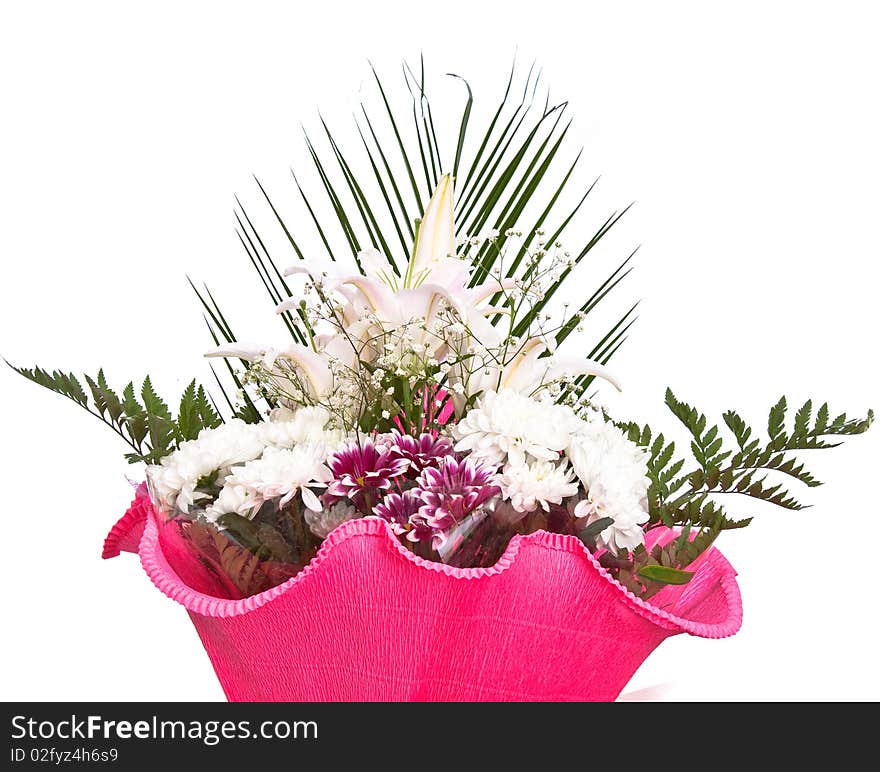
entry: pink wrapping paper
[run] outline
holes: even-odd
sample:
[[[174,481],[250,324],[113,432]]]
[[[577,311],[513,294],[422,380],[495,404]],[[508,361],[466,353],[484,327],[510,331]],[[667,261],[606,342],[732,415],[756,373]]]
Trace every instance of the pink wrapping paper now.
[[[683,632],[713,639],[737,633],[742,621],[741,600],[733,569],[717,549],[707,552],[688,585],[665,588],[647,603],[638,599],[613,580],[575,537],[544,532],[515,537],[497,564],[490,568],[457,569],[419,559],[403,547],[383,520],[372,518],[348,521],[331,533],[312,562],[294,578],[256,596],[230,601],[197,591],[200,582],[177,575],[160,546],[157,521],[143,488],[131,508],[106,539],[104,557],[137,547],[144,569],[158,588],[188,610],[228,699],[233,701],[610,700],[616,698],[644,659],[668,636]],[[650,533],[651,541],[669,537],[669,531],[658,529]]]

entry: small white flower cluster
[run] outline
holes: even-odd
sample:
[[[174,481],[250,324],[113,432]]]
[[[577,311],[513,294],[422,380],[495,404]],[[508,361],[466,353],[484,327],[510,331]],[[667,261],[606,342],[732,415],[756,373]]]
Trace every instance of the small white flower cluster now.
[[[182,443],[176,451],[146,470],[154,497],[168,513],[176,511],[188,514],[195,505],[204,505],[204,516],[212,521],[227,511],[249,516],[265,500],[278,497],[286,501],[299,491],[307,502],[316,503],[317,499],[310,489],[326,482],[329,472],[324,465],[327,455],[343,438],[341,431],[326,429],[330,416],[323,407],[307,407],[294,412],[284,409],[275,412],[270,420],[251,425],[235,418],[214,429],[204,429],[196,439]]]
[[[552,504],[573,506],[574,515],[585,526],[604,517],[614,521],[599,534],[597,544],[615,551],[631,549],[644,542],[643,524],[647,522],[647,455],[616,427],[596,413],[584,421],[566,406],[532,398],[512,391],[486,392],[451,431],[458,451],[465,451],[489,464],[503,466],[495,478],[503,496],[517,512],[525,514],[540,508],[547,512]]]

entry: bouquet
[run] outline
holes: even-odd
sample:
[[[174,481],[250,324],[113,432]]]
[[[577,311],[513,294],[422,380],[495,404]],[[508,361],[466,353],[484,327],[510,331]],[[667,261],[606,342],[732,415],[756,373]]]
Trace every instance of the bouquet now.
[[[717,423],[666,389],[665,404],[692,439],[685,455],[662,433],[604,408],[595,387],[621,388],[626,381],[607,367],[635,319],[632,307],[590,346],[582,341],[597,307],[628,273],[631,255],[575,304],[557,302],[557,293],[583,273],[583,260],[623,214],[614,212],[580,248],[566,249],[564,235],[586,200],[561,213],[556,203],[574,165],[538,200],[567,130],[561,104],[531,114],[538,86],[530,71],[520,106],[510,105],[514,72],[500,106],[478,143],[467,144],[473,100],[469,86],[450,156],[439,142],[421,77],[407,69],[417,153],[406,145],[380,78],[375,78],[395,144],[387,149],[366,109],[358,125],[370,172],[359,178],[326,124],[325,132],[338,173],[335,177],[309,137],[308,149],[336,222],[322,223],[296,179],[310,224],[318,230],[324,256],[305,250],[260,184],[260,189],[292,252],[286,268],[274,260],[245,210],[236,213],[241,241],[284,328],[274,345],[240,343],[210,291],[195,289],[214,341],[206,356],[223,361],[231,389],[216,377],[224,409],[193,380],[173,412],[147,379],[114,391],[101,370],[94,377],[15,367],[24,376],[69,398],[111,427],[130,446],[127,459],[147,466],[133,506],[108,537],[104,556],[137,550],[157,586],[188,607],[230,698],[613,698],[649,651],[666,635],[683,630],[713,638],[739,628],[741,609],[732,570],[713,546],[722,532],[747,526],[752,518],[728,510],[727,501],[760,500],[792,511],[802,507],[783,481],[819,485],[800,459],[802,451],[835,447],[840,437],[865,432],[874,415],[853,419],[809,400],[790,417],[785,397],[770,409],[765,438],[732,409]],[[511,630],[527,618],[559,632],[551,646],[564,651],[583,630],[607,639],[604,625],[621,626],[621,604],[631,625],[610,648],[595,647],[601,661],[620,659],[613,678],[588,659],[544,689],[535,662],[525,658],[514,686],[481,685],[463,652],[440,666],[449,678],[412,674],[407,684],[387,687],[389,663],[343,681],[339,664],[320,676],[301,663],[289,666],[287,681],[260,663],[261,636],[297,635],[296,646],[329,650],[326,636],[363,637],[360,646],[335,640],[340,662],[385,646],[390,635],[424,647],[433,667],[455,629],[442,626],[449,615],[472,636],[507,635],[505,652],[518,640],[527,649],[548,645],[538,632],[497,633],[479,626],[472,610],[489,600],[504,605]],[[331,608],[370,608],[386,590],[391,594],[364,633],[364,615],[339,620],[335,632],[320,632],[314,605],[342,593]],[[404,619],[390,605],[411,590],[442,635],[424,643],[430,624]],[[540,561],[557,561],[547,570],[564,597],[546,600]],[[542,545],[548,555],[515,573],[526,545]],[[402,159],[405,176],[394,175],[389,159],[393,149]],[[342,234],[342,251],[327,238],[333,226]],[[466,652],[472,640],[458,638],[457,651]],[[524,212],[540,212],[524,227]]]

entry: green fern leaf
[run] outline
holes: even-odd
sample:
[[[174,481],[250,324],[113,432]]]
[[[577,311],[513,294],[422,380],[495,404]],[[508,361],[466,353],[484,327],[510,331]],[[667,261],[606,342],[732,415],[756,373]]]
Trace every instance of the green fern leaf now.
[[[194,379],[186,388],[182,394],[178,411],[177,425],[180,436],[182,440],[192,440],[196,438],[202,427],[199,415],[196,394],[196,383]]]
[[[215,428],[222,423],[222,419],[220,415],[214,408],[209,400],[205,388],[199,385],[196,395],[196,407],[201,425],[206,428]]]
[[[801,408],[797,411],[794,424],[793,435],[798,436],[806,435],[808,431],[812,413],[812,400],[807,400]]]
[[[168,407],[155,391],[150,380],[149,375],[144,379],[141,391],[141,395],[146,411],[149,416],[156,416],[164,419],[167,421],[171,421],[171,414]]]
[[[786,399],[783,395],[775,406],[770,411],[768,419],[768,433],[771,439],[774,440],[784,435],[784,426],[787,407]]]

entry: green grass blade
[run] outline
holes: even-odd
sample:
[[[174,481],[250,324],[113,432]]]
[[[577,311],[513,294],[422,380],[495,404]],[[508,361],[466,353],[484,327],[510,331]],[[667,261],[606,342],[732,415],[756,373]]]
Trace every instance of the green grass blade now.
[[[265,267],[261,267],[257,257],[253,251],[253,244],[249,245],[242,236],[242,233],[236,230],[236,234],[253,266],[266,290],[275,308],[281,301],[280,297],[277,293],[268,276],[264,275]],[[280,315],[283,322],[288,329],[292,337],[300,343],[305,344],[305,340],[302,334],[293,324],[289,312],[285,312]],[[250,242],[250,238],[245,230],[245,236]]]
[[[235,341],[236,339],[235,335],[213,296],[206,284],[203,284],[204,289],[213,306],[216,316],[222,324],[231,341]]]
[[[236,341],[234,335],[228,331],[210,305],[196,287],[188,275],[187,280],[201,303],[205,312],[209,315],[214,326],[223,336],[227,343],[231,343]],[[217,345],[220,345],[218,340]]]
[[[422,133],[419,125],[417,105],[415,96],[410,88],[412,99],[412,115],[421,163],[426,185],[426,199],[430,199],[430,193],[432,189],[432,182],[425,153],[425,147],[422,138]],[[409,87],[408,80],[406,85]]]
[[[584,302],[573,316],[557,333],[555,337],[557,346],[561,344],[582,322],[581,313],[585,317],[633,270],[631,266],[624,270],[638,250],[634,250],[594,292],[588,300]]]
[[[436,188],[443,170],[440,149],[436,134],[430,102],[427,96],[425,88],[425,78],[424,55],[420,53],[420,68],[421,72],[420,85],[420,89],[423,112],[423,118],[427,120],[425,128],[426,135],[430,137],[429,148],[432,152],[432,157],[436,158],[436,166],[434,166],[434,188]]]
[[[368,127],[377,151],[381,159],[399,207],[404,224],[408,231],[410,243],[406,247],[407,259],[409,259],[411,244],[415,237],[415,233],[413,227],[413,222],[416,215],[421,215],[421,211],[411,216],[408,212],[388,160],[384,152],[371,122],[365,108],[362,103],[361,109]]]
[[[510,72],[504,95],[499,106],[494,115],[483,137],[473,160],[469,166],[466,176],[458,191],[460,200],[462,199],[467,191],[474,172],[477,168],[487,145],[491,137],[498,120],[507,104],[511,89],[515,70],[515,59]]]
[[[495,227],[503,229],[513,227],[518,220],[521,213],[545,175],[570,127],[570,122],[563,130],[554,144],[541,161],[531,178],[529,177],[545,150],[552,136],[552,133],[539,148],[534,158],[527,166],[520,181],[514,188],[509,200],[497,217]],[[516,196],[522,191],[519,201],[515,202]]]
[[[291,297],[291,293],[283,274],[276,263],[272,258],[254,225],[240,201],[236,198],[236,202],[251,232],[256,240],[265,259],[271,267],[275,278],[272,279],[265,265],[264,259],[260,258],[260,262],[279,298],[286,297]],[[247,234],[247,230],[236,213],[236,218],[243,231]],[[282,289],[278,289],[275,285],[276,280]],[[259,256],[259,252],[255,249],[255,255]],[[253,243],[249,237],[248,240],[253,247]]]
[[[426,99],[425,107],[427,116],[428,127],[433,144],[433,151],[436,156],[435,185],[439,184],[439,179],[443,172],[443,165],[439,145],[436,134],[430,102]]]
[[[260,181],[254,176],[256,182],[274,215],[281,227],[290,243],[300,260],[304,260],[304,255],[298,244],[287,227]]]
[[[562,143],[570,126],[570,122],[562,131],[554,144],[544,157],[544,152],[553,136],[557,123],[539,147],[533,159],[529,162],[496,219],[494,226],[501,234],[497,243],[499,250],[503,248],[507,239],[506,232],[514,226],[546,174]],[[486,278],[498,254],[484,245],[476,258],[480,266],[472,278],[472,284],[480,283]],[[484,227],[491,209],[487,209],[485,218],[478,222],[476,229],[478,232]],[[534,169],[540,158],[540,164]],[[505,189],[510,186],[505,182]]]
[[[573,172],[583,153],[582,149],[577,155],[559,184],[545,207],[531,228],[524,233],[523,243],[517,254],[506,273],[507,278],[514,276],[527,252],[530,245],[536,236],[536,232],[541,229],[555,206],[559,197],[569,181]],[[549,241],[548,243],[554,244],[568,221],[565,221],[563,225]]]
[[[472,234],[480,233],[496,205],[509,186],[521,164],[527,156],[529,150],[545,121],[555,115],[555,119],[547,136],[532,160],[530,166],[534,164],[549,141],[559,122],[566,104],[562,104],[545,111],[540,119],[528,133],[510,161],[506,165],[499,176],[486,193],[485,190],[492,178],[488,176],[471,206],[463,216],[463,221],[467,219],[475,207],[479,207],[465,227],[465,232]]]
[[[360,125],[359,121],[355,118],[358,131],[361,138],[375,178],[379,187],[385,202],[404,254],[404,262],[408,261],[410,254],[410,250],[398,220],[397,215],[380,171]]]
[[[424,131],[425,140],[424,145],[428,150],[428,158],[430,162],[430,168],[433,176],[429,178],[426,168],[425,178],[428,184],[428,199],[440,180],[440,147],[437,141],[437,134],[434,128],[434,120],[431,114],[431,103],[425,92],[425,56],[419,56],[420,68],[418,79],[407,63],[403,62],[403,75],[410,93],[413,99],[413,116],[416,120],[416,135]],[[419,113],[421,120],[421,129],[415,114],[417,100]],[[419,92],[417,99],[410,85],[410,79]],[[423,165],[426,160],[422,154]],[[421,147],[421,137],[418,143]]]
[[[459,167],[464,144],[473,104],[473,94],[469,83],[462,77],[452,73],[447,73],[448,76],[455,78],[463,82],[467,90],[468,97],[461,118],[453,166],[453,176],[457,181]],[[484,145],[488,138],[488,135],[484,140]]]
[[[517,254],[505,274],[507,278],[514,277],[522,261],[528,252],[529,247],[555,206],[560,194],[567,184],[582,154],[581,150],[577,155],[546,206],[530,229],[525,232],[522,244]],[[548,240],[550,244],[556,243],[559,236],[570,221],[574,214],[586,198],[592,188],[592,185],[573,211],[562,223]],[[502,293],[497,293],[491,300],[490,305],[496,305],[501,301]],[[491,322],[494,326],[503,318],[499,315],[492,318]],[[494,264],[494,259],[489,267],[490,272]],[[531,274],[531,267],[526,272]]]
[[[535,304],[530,315],[523,318],[521,322],[517,324],[514,330],[515,335],[520,336],[527,330],[532,318],[542,311],[571,273],[610,230],[631,207],[629,204],[623,211],[612,213],[575,258],[572,266],[565,269],[558,280],[548,288],[543,299]]]
[[[480,198],[485,191],[498,168],[528,116],[529,106],[520,116],[519,112],[524,106],[520,105],[511,117],[509,122],[502,130],[495,145],[489,153],[482,167],[478,173],[469,191],[459,200],[456,233],[462,232],[466,220],[479,204]]]
[[[417,210],[420,216],[424,209],[417,187],[412,167],[398,128],[395,118],[383,86],[377,72],[371,63],[370,66],[378,87],[403,160],[415,199]]]
[[[635,303],[588,353],[588,357],[604,365],[608,363],[626,339],[626,334],[633,324],[637,321],[638,317],[632,315],[639,303]],[[575,378],[573,391],[577,396],[578,400],[582,399],[586,391],[597,377],[592,375],[586,375]]]
[[[209,363],[209,367],[216,382],[218,387],[222,393],[223,397],[229,408],[231,413],[235,412],[234,405],[230,399],[225,388],[218,375],[213,365]],[[215,411],[217,408],[215,403],[215,405]],[[221,412],[217,410],[218,414]],[[213,397],[212,402],[213,404]]]
[[[320,238],[326,250],[331,261],[336,261],[336,258],[323,229],[308,199],[305,194],[293,169],[289,169],[302,199],[318,232]]]
[[[521,101],[502,130],[494,146],[486,158],[471,187],[460,199],[459,206],[459,223],[463,224],[464,220],[469,216],[513,142],[529,114],[534,104],[534,90],[530,99],[528,95],[529,83],[532,73],[530,69]],[[462,230],[458,227],[457,232]]]
[[[340,150],[327,125],[322,118],[322,124],[338,163],[351,193],[354,198],[360,214],[374,247],[380,248],[395,274],[399,276],[400,272],[377,220],[373,213],[368,200],[345,158]]]
[[[562,234],[584,203],[598,182],[598,177],[590,186],[575,206],[553,233],[547,240],[547,243],[552,244],[557,242]],[[521,249],[524,256],[535,235],[534,230],[526,239]],[[523,274],[523,279],[528,279],[537,268],[530,266]]]
[[[270,297],[277,298],[276,305],[285,299],[292,297],[292,293],[280,269],[269,253],[263,241],[242,204],[236,196],[236,201],[246,221],[264,256],[261,257],[244,225],[236,213],[236,218],[253,251],[252,263],[257,268],[254,258],[258,261],[271,288]],[[297,309],[297,320],[287,311],[283,312],[281,316],[292,335],[301,344],[305,345],[307,335],[310,340],[313,336],[313,331],[310,323],[303,310]],[[266,261],[270,265],[274,274],[274,279],[266,266]],[[299,326],[300,322],[308,333],[306,335]],[[280,287],[276,286],[276,280]]]
[[[253,421],[258,421],[261,417],[259,410],[246,390],[232,364],[227,358],[224,358],[224,362],[232,379],[235,384],[238,391],[242,393],[248,410]],[[217,332],[209,319],[206,315],[204,318],[210,334],[215,344],[219,346],[220,344]],[[248,369],[249,363],[244,360],[239,360],[244,368]]]
[[[358,265],[358,270],[362,270],[357,255],[361,251],[361,247],[350,221],[319,156],[307,134],[305,134],[306,143],[314,164],[336,215],[339,223],[346,238],[355,261]]]

